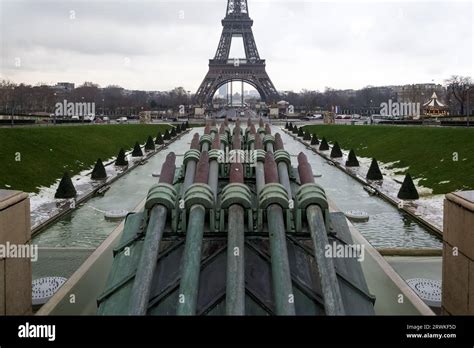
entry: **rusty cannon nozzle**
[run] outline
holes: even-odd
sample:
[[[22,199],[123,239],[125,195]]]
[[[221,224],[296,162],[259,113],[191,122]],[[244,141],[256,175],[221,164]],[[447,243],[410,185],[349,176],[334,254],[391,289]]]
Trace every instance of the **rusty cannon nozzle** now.
[[[259,127],[262,128],[264,127],[264,122],[262,118],[260,118],[259,121]]]
[[[266,184],[271,183],[279,183],[279,181],[277,165],[274,159],[273,153],[269,151],[268,150],[265,156],[264,168],[265,176],[265,182]]]
[[[225,122],[224,124],[223,122],[220,126],[219,131],[220,136],[221,134],[225,134],[226,128]]]
[[[238,126],[240,129],[240,125],[241,123],[240,118],[237,118],[235,122],[237,128]]]
[[[254,147],[257,151],[259,149],[263,150],[263,145],[262,140],[260,136],[256,136],[255,139]]]
[[[200,138],[198,133],[195,133],[191,142],[190,149],[200,150]]]
[[[265,125],[265,130],[266,134],[270,135],[272,134],[271,131],[270,125],[267,123]]]
[[[244,183],[244,174],[243,167],[241,163],[232,163],[230,168],[229,179],[230,183]]]
[[[241,130],[240,125],[236,125],[233,130],[233,135],[238,134],[242,133],[241,132]]]
[[[199,163],[198,161],[194,179],[194,183],[201,183],[206,184],[208,183],[209,169],[209,158],[208,153],[207,151],[203,151],[200,156]]]
[[[220,136],[215,136],[212,144],[212,149],[215,149],[220,150],[220,146],[221,142]]]
[[[233,149],[235,150],[239,150],[241,149],[241,145],[240,132],[237,132],[233,137]]]
[[[275,151],[280,150],[284,150],[284,147],[282,139],[280,134],[278,133],[276,133],[275,136],[275,142],[274,147],[275,145]]]
[[[160,183],[166,183],[171,185],[173,182],[174,177],[176,168],[175,162],[176,160],[176,156],[174,152],[170,152],[167,156],[165,161],[162,166],[159,182]]]
[[[209,123],[207,123],[204,129],[204,134],[208,134],[209,136],[211,128],[211,127]]]
[[[309,163],[306,155],[302,152],[300,152],[298,156],[298,170],[300,178],[300,181],[302,185],[309,183],[314,183],[314,178],[311,165]]]
[[[247,120],[247,125],[249,128],[252,124],[252,122],[250,116]]]
[[[255,135],[256,135],[256,129],[254,124],[251,124],[250,127],[250,134]]]

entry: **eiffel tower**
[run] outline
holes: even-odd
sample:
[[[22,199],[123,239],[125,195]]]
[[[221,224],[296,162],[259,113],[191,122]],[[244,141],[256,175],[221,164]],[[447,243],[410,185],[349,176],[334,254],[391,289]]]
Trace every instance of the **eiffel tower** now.
[[[260,58],[252,31],[253,20],[249,16],[247,0],[228,0],[226,16],[222,21],[223,29],[219,44],[214,59],[209,60],[209,70],[197,91],[195,97],[196,104],[201,105],[211,104],[213,96],[218,89],[223,85],[233,81],[239,81],[248,83],[258,91],[262,100],[268,102],[274,102],[278,101],[278,93],[268,75],[265,68],[265,60]],[[229,59],[232,37],[242,37],[245,51],[245,59]]]

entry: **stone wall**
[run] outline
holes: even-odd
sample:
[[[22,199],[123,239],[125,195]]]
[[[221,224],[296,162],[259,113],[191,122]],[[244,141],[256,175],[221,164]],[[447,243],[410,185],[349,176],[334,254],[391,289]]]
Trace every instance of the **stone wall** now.
[[[31,300],[32,296],[31,277],[31,259],[27,258],[11,257],[5,252],[8,246],[12,246],[30,244],[31,240],[30,215],[30,209],[29,198],[27,194],[19,191],[4,190],[0,190],[0,243],[3,251],[0,257],[0,315],[20,315],[31,314]]]
[[[443,269],[442,304],[443,314],[460,315],[474,315],[474,191],[466,191],[447,194],[444,203],[443,253]]]

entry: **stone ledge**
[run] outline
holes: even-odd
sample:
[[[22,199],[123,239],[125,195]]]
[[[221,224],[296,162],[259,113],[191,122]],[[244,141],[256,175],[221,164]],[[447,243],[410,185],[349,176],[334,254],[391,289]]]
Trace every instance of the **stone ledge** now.
[[[13,205],[27,198],[28,198],[28,194],[25,193],[20,191],[0,189],[0,211],[4,210]]]
[[[455,192],[446,194],[446,199],[459,205],[466,209],[472,211],[470,212],[474,212],[474,190],[472,191],[467,191]]]

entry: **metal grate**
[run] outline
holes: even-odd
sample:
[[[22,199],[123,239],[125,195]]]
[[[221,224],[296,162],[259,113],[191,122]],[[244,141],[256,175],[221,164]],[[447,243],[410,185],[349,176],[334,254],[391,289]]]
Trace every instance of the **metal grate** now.
[[[32,281],[32,305],[40,305],[46,303],[66,281],[68,278],[60,277],[44,277]]]
[[[441,296],[442,292],[441,287],[441,281],[421,278],[414,278],[407,280],[407,283],[427,305],[434,307],[441,307]]]

